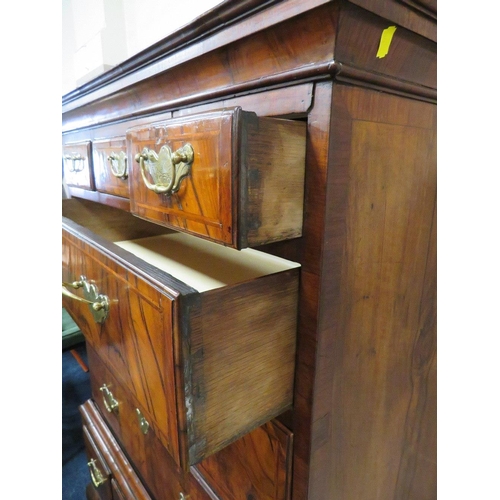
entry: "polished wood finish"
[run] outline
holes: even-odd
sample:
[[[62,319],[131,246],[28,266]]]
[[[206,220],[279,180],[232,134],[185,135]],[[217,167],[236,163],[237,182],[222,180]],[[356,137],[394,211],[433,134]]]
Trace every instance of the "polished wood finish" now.
[[[322,80],[342,72],[343,66],[352,66],[350,59],[337,58],[336,51],[343,46],[335,42],[340,12],[347,18],[354,7],[350,2],[330,2],[309,11],[308,3],[315,5],[323,2],[306,2],[295,0],[281,3],[269,12],[264,12],[234,27],[235,34],[229,33],[220,42],[220,47],[205,55],[210,46],[207,42],[198,44],[158,63],[158,74],[151,74],[151,69],[142,81],[138,81],[139,73],[123,81],[135,85],[117,89],[110,85],[112,93],[102,102],[89,102],[81,108],[76,108],[74,103],[66,106],[63,122],[63,131],[67,132],[88,126],[108,123],[120,119],[132,119],[142,115],[174,110],[205,101],[219,100],[230,94],[241,94],[273,86],[283,86],[295,81]],[[420,84],[397,77],[397,65],[386,63],[392,58],[380,60],[384,72],[389,69],[386,81],[387,90],[403,83],[412,84],[412,92],[416,93],[420,90],[431,98],[436,98],[435,85],[419,89]],[[382,74],[373,69],[354,66],[361,73],[352,76],[359,85],[377,78]],[[411,48],[418,60],[425,57],[431,68],[435,65],[431,57],[424,56],[432,48],[426,42],[427,35],[422,41],[422,47]],[[368,51],[359,46],[359,58],[372,57],[375,61],[379,38],[370,37],[374,44]],[[410,31],[403,27],[397,29],[397,39],[413,38]],[[359,16],[364,17],[369,13],[356,7]],[[377,25],[382,21],[376,16],[370,16]],[[363,42],[362,32],[355,43]],[[287,18],[297,12],[304,12],[299,16]],[[256,26],[270,28],[256,30]],[[412,70],[409,62],[407,72]],[[366,24],[365,29],[373,30]]]
[[[393,24],[387,20],[365,11],[347,2],[340,14],[336,44],[336,58],[344,64],[354,68],[362,68],[364,72],[379,74],[405,81],[430,89],[435,89],[437,77],[436,43],[418,35],[401,27],[396,28],[389,48],[390,56],[376,57],[383,30]]]
[[[291,500],[436,499],[436,217],[436,4],[434,0],[285,0],[261,3],[235,17],[201,36],[202,25],[198,19],[186,32],[169,38],[148,64],[140,57],[125,64],[122,79],[117,70],[67,97],[63,103],[63,136],[66,143],[123,135],[130,127],[237,106],[263,117],[286,118],[306,123],[306,160],[302,237],[257,246],[259,250],[301,263],[300,275],[293,406],[276,419],[293,434]],[[205,479],[199,464],[177,476],[193,499],[215,499],[220,495],[253,495],[248,484],[224,483],[217,472]],[[213,472],[230,463],[232,467],[244,456],[251,460],[247,470],[258,470],[259,459],[252,459],[250,435],[245,435],[206,459]],[[142,278],[174,290],[176,284],[157,269],[136,258],[132,267]],[[393,24],[397,28],[386,57],[376,57],[382,31]],[[127,258],[104,238],[98,245],[116,260]],[[182,388],[183,367],[175,365],[178,392]],[[182,357],[183,341],[173,346],[176,357]],[[97,242],[83,227],[78,237]],[[237,448],[239,452],[226,460],[226,453]],[[213,22],[218,15],[210,14],[204,20]],[[262,482],[256,479],[251,486],[257,488]],[[197,332],[196,314],[191,326]],[[83,198],[91,191],[79,190]],[[187,419],[179,422],[187,429]]]
[[[65,232],[63,243],[64,261],[63,280],[70,283],[78,280],[83,275],[96,284],[99,290],[110,298],[111,303],[109,316],[102,325],[96,322],[88,305],[65,297],[63,302],[83,332],[88,343],[93,346],[122,382],[138,400],[144,408],[152,426],[157,427],[157,433],[167,449],[176,461],[180,460],[175,388],[172,328],[173,302],[175,296],[165,295],[87,243],[82,243],[76,235]]]
[[[291,407],[293,391],[298,285],[298,267],[200,293],[167,274],[138,276],[134,265],[138,258],[114,245],[109,244],[110,253],[103,251],[98,235],[84,231],[69,219],[65,219],[63,240],[63,281],[71,283],[86,275],[110,301],[109,315],[103,323],[96,323],[89,305],[65,297],[62,303],[80,327],[90,345],[137,402],[159,439],[177,463],[185,467],[194,464]],[[112,222],[121,215],[124,220],[135,219],[132,214],[108,208],[106,212],[115,212]],[[91,223],[95,229],[110,235],[104,220],[97,224],[93,215]],[[114,234],[120,241],[131,231],[125,222],[114,227],[124,227],[124,234]]]
[[[240,499],[245,500],[250,495],[263,500],[268,499],[290,499],[291,465],[293,436],[290,431],[277,421],[271,421],[253,431],[191,468],[191,473],[186,473],[177,466],[155,434],[154,429],[150,429],[146,435],[141,433],[136,419],[135,408],[141,405],[118,381],[98,356],[93,348],[87,345],[88,361],[92,365],[91,384],[94,404],[99,408],[101,416],[113,433],[123,451],[129,456],[135,465],[138,473],[147,485],[156,499],[178,498],[180,492],[187,492],[195,498],[205,499],[212,496],[220,500]],[[104,383],[109,388],[118,403],[118,408],[114,411],[108,411],[101,388]]]
[[[334,34],[336,15],[336,10],[327,5],[307,13],[307,5],[300,0],[277,6],[277,15],[287,16],[306,10],[302,16],[283,21],[283,17],[274,18],[266,11],[234,28],[235,42],[228,45],[227,34],[220,41],[220,47],[209,52],[202,58],[195,57],[209,48],[208,41],[196,45],[197,52],[193,54],[192,47],[161,64],[162,71],[152,78],[135,82],[133,88],[128,87],[115,91],[102,102],[90,102],[82,108],[71,106],[64,112],[63,127],[64,132],[92,125],[103,124],[120,119],[130,119],[141,115],[182,108],[195,103],[223,98],[229,94],[241,93],[308,77],[325,77],[321,73],[328,73],[333,61],[333,43],[331,39]],[[267,25],[271,27],[261,31],[255,31],[255,26]],[[247,32],[248,36],[241,38]]]
[[[237,107],[163,122],[156,122],[144,127],[129,130],[127,134],[130,168],[131,196],[131,212],[144,219],[237,248],[242,248],[302,236],[305,139],[305,124],[297,121],[272,118],[260,118]],[[182,181],[177,192],[170,194],[157,194],[146,186],[141,168],[134,157],[146,148],[158,154],[164,145],[173,152],[189,144],[195,153],[189,176]],[[146,172],[146,179],[154,185],[154,179]]]
[[[114,500],[126,500],[126,499],[121,490],[118,484],[112,477],[111,482],[111,486]]]
[[[114,80],[123,79],[124,75],[137,71],[143,66],[149,64],[150,61],[162,56],[167,52],[179,49],[193,40],[210,32],[220,31],[222,27],[226,28],[238,19],[248,17],[273,3],[277,3],[281,0],[240,0],[236,3],[232,2],[223,2],[185,26],[180,30],[175,32],[142,51],[134,57],[123,62],[111,70],[63,96],[63,102],[68,103]]]
[[[138,474],[156,499],[178,498],[180,492],[184,490],[182,471],[170,455],[166,446],[160,441],[157,426],[147,410],[113,374],[99,357],[94,349],[88,344],[87,349],[89,360],[92,366],[91,379],[92,394],[94,403],[99,409],[103,419],[109,427],[120,446],[135,466]],[[118,403],[118,409],[111,412],[107,410],[101,388],[105,383]],[[136,412],[137,407],[151,426],[145,435],[140,428]]]
[[[437,0],[387,0],[382,2],[378,0],[351,0],[352,3],[376,14],[380,17],[389,20],[398,26],[402,26],[411,31],[420,35],[425,38],[435,42],[437,41],[437,26],[436,22],[437,4]]]
[[[100,414],[93,403],[89,400],[80,407],[80,411],[84,427],[110,471],[111,477],[117,484],[123,496],[128,500],[153,500],[134,471],[128,459],[123,452],[113,436],[109,431]],[[96,490],[93,486],[89,488],[95,494]]]
[[[122,197],[129,198],[128,165],[127,166],[127,177],[118,177],[114,175],[111,163],[109,159],[110,155],[122,153],[126,155],[127,151],[125,137],[118,137],[97,141],[93,141],[93,161],[96,190],[108,194]]]
[[[92,469],[89,468],[89,475],[92,480],[92,473],[93,475],[93,479],[90,484],[94,491],[93,496],[102,500],[112,500],[113,496],[110,482],[112,473],[92,437],[86,425],[83,425],[83,439],[87,457],[89,464],[92,462],[94,465]],[[93,481],[97,481],[96,485]]]
[[[80,143],[66,143],[63,147],[63,175],[67,185],[90,190],[94,189],[94,182],[92,156],[91,141],[85,141]]]
[[[203,484],[207,484],[221,500],[245,500],[249,498],[255,498],[261,500],[279,500],[291,498],[291,463],[293,440],[293,436],[289,430],[277,421],[271,421],[248,434],[192,468],[193,472]]]
[[[327,213],[326,240],[333,243],[327,248],[323,265],[321,287],[328,305],[321,310],[319,329],[328,331],[334,326],[335,335],[321,337],[318,348],[323,354],[318,361],[317,371],[331,376],[316,379],[313,432],[321,437],[312,451],[311,468],[315,477],[313,494],[336,498],[434,498],[436,481],[435,415],[436,365],[436,334],[433,316],[435,312],[435,228],[436,175],[435,168],[435,107],[429,104],[354,88],[338,86],[333,91],[333,104],[331,169],[327,181],[331,199]],[[377,493],[372,492],[374,483],[378,485]]]

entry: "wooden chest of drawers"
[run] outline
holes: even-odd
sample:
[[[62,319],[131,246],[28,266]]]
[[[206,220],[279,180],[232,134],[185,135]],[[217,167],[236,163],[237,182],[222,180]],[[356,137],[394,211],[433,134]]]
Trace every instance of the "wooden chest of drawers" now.
[[[88,498],[150,498],[156,500],[259,500],[436,498],[436,250],[436,16],[432,1],[415,9],[395,1],[249,0],[225,3],[141,55],[63,97],[63,167],[71,199],[63,201],[63,304],[86,336],[93,398],[81,408],[93,473],[107,480],[88,487]]]

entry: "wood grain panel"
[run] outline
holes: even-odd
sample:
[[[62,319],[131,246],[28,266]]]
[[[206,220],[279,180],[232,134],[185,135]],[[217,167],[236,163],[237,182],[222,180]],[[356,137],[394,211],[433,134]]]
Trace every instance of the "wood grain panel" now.
[[[313,393],[317,355],[318,327],[318,308],[322,291],[320,285],[321,260],[323,249],[323,234],[325,221],[326,183],[330,134],[330,117],[332,86],[329,81],[315,86],[314,105],[308,116],[305,195],[305,212],[303,236],[300,241],[299,260],[301,264],[300,298],[298,310],[299,318],[293,416],[294,448],[292,498],[296,500],[308,498],[308,491],[310,468],[312,409]],[[279,253],[287,254],[287,249],[283,248]]]
[[[291,466],[293,434],[277,421],[271,421],[236,441],[227,447],[192,468],[194,474],[200,474],[202,481],[206,482],[221,500],[245,500],[252,498],[263,500],[286,500],[290,498]]]
[[[242,172],[246,180],[240,193],[241,207],[240,212],[240,239],[239,248],[252,247],[272,242],[301,237],[302,233],[305,166],[306,124],[300,121],[282,120],[265,117],[247,120],[245,143],[241,147],[241,155]]]
[[[217,239],[227,244],[233,243],[233,226],[236,231],[236,220],[233,220],[233,194],[237,165],[234,165],[232,145],[233,131],[233,117],[231,113],[218,113],[211,116],[202,116],[196,119],[167,122],[154,123],[147,127],[128,131],[127,137],[131,170],[131,211],[140,217],[171,227],[177,227],[210,239]],[[136,154],[147,148],[159,153],[161,146],[167,145],[174,151],[188,143],[193,147],[194,157],[191,173],[182,183],[179,192],[172,194],[158,194],[150,190],[145,186],[140,167],[134,159]]]
[[[378,15],[379,16],[418,34],[435,42],[437,41],[437,24],[431,13],[436,12],[437,6],[436,0],[387,0],[383,1],[377,0],[350,0],[350,2]],[[423,15],[424,9],[420,12],[406,6],[411,3],[418,4],[426,8],[426,13],[431,14],[430,17]]]
[[[294,0],[286,2],[279,0],[243,0],[236,3],[231,0],[225,0],[211,10],[152,46],[147,48],[116,67],[69,93],[63,97],[63,109],[71,109],[71,102],[88,94],[94,92],[93,96],[88,99],[92,100],[103,95],[98,90],[107,85],[105,93],[113,93],[116,89],[133,84],[134,78],[128,78],[131,73],[140,79],[160,71],[164,71],[170,66],[165,61],[165,56],[177,52],[182,54],[185,59],[196,57],[239,39],[244,38],[250,33],[267,28],[276,22],[292,18],[308,9],[325,3],[329,0],[309,0],[306,6],[301,0]],[[153,60],[158,62],[155,69],[143,69]],[[206,39],[207,32],[213,35],[209,44]],[[82,105],[87,101],[83,100]]]
[[[383,30],[394,24],[345,1],[341,10],[336,43],[335,56],[337,62],[342,63],[374,73],[388,75],[404,81],[411,82],[434,89],[437,85],[437,70],[436,43],[420,36],[402,27],[397,26],[392,39],[387,55],[383,57],[377,57],[378,48]]]
[[[284,118],[304,117],[312,104],[313,96],[313,83],[304,83],[274,90],[270,89],[263,92],[258,92],[240,96],[220,100],[214,103],[202,104],[195,106],[182,108],[174,112],[172,116],[176,117],[201,113],[217,109],[239,107],[246,110],[250,110],[258,116],[276,116]]]
[[[241,86],[239,93],[268,86],[266,79],[270,74],[279,84],[279,75],[306,69],[314,74],[314,68],[322,62],[330,63],[333,59],[335,9],[329,4],[256,33],[212,51],[198,58],[185,62],[153,77],[111,94],[103,101],[91,102],[81,108],[67,111],[64,115],[63,130],[68,131],[89,126],[150,113],[180,108],[187,105],[235,94],[237,86]],[[289,75],[285,80],[291,80]]]
[[[67,143],[63,145],[63,174],[66,185],[88,190],[94,190],[95,187],[93,171],[92,152],[92,146],[89,140],[76,143]]]
[[[131,466],[129,461],[123,452],[118,443],[107,427],[99,412],[92,401],[88,399],[79,409],[85,427],[109,468],[113,478],[119,486],[122,493],[126,498],[138,500],[152,500],[152,498]],[[95,490],[91,486],[91,490]]]
[[[408,5],[411,8],[418,10],[423,13],[436,20],[437,14],[437,0],[399,0],[404,4]]]
[[[125,137],[117,137],[93,142],[93,159],[95,183],[97,190],[108,194],[128,198],[129,196],[128,173],[128,166],[125,164],[125,170],[126,176],[122,177],[118,177],[113,173],[113,169],[109,157],[114,154],[118,155],[127,153]],[[117,170],[119,165],[114,166],[114,172],[121,173],[121,170]],[[125,155],[125,161],[128,161],[126,157]]]
[[[333,162],[328,181],[330,201],[326,239],[336,243],[325,248],[322,279],[324,298],[321,314],[320,351],[326,354],[320,358],[315,386],[312,469],[315,475],[310,492],[312,499],[322,497],[364,499],[435,498],[436,479],[435,406],[435,271],[435,240],[436,160],[435,109],[432,105],[354,88],[338,86],[334,92],[333,119],[335,138],[332,154]]]
[[[189,356],[191,366],[185,380],[188,421],[189,462],[193,464],[226,446],[240,436],[252,430],[290,408],[292,400],[295,357],[296,313],[298,290],[298,270],[294,269],[249,282],[202,294],[199,318],[192,317],[189,337],[184,339],[184,357]]]
[[[92,348],[88,344],[87,348],[91,375],[92,395],[96,406],[100,409],[102,417],[113,431],[118,442],[137,470],[138,474],[149,488],[156,500],[167,500],[178,497],[179,492],[183,490],[184,477],[182,472],[158,437],[157,427],[152,420],[147,408],[143,407],[126,386],[117,381],[110,371]],[[111,385],[111,389],[119,404],[118,412],[108,412],[105,407],[100,389],[103,382]],[[148,432],[144,434],[140,429],[136,412],[137,407],[150,425]]]
[[[110,302],[109,314],[104,323],[100,324],[95,321],[88,306],[66,298],[62,301],[69,312],[78,315],[77,323],[101,358],[107,362],[123,385],[127,386],[153,419],[160,438],[173,457],[179,460],[179,448],[177,426],[173,352],[172,347],[172,300],[164,296],[149,285],[145,286],[138,278],[91,247],[74,238],[67,236],[64,240],[63,245],[69,267],[63,269],[63,280],[71,282],[78,280],[82,275],[93,281],[101,293],[108,295]]]

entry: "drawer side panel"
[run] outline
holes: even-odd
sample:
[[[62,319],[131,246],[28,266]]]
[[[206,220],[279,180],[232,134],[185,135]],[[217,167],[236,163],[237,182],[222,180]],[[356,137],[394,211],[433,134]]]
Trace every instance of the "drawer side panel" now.
[[[298,268],[288,271],[202,295],[200,314],[196,322],[192,314],[189,338],[184,338],[184,356],[190,356],[190,372],[185,374],[186,379],[190,376],[194,383],[186,385],[186,405],[188,409],[189,463],[193,465],[291,407],[293,394],[293,382],[295,361],[298,285]]]

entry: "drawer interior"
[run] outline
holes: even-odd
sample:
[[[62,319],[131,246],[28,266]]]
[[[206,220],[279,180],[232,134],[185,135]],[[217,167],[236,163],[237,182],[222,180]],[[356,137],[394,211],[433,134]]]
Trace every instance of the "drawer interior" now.
[[[63,215],[88,228],[136,256],[175,277],[200,292],[206,291],[251,280],[268,275],[298,267],[297,263],[253,249],[238,250],[220,245],[188,234],[178,232],[149,223],[121,210],[83,200],[72,199],[64,201],[73,203],[63,204]]]
[[[299,266],[299,264],[252,249],[245,249],[240,251],[203,240],[196,237],[180,233],[168,234],[132,240],[115,242],[116,244],[153,265],[169,273],[200,292],[206,291],[242,282],[294,268]]]

